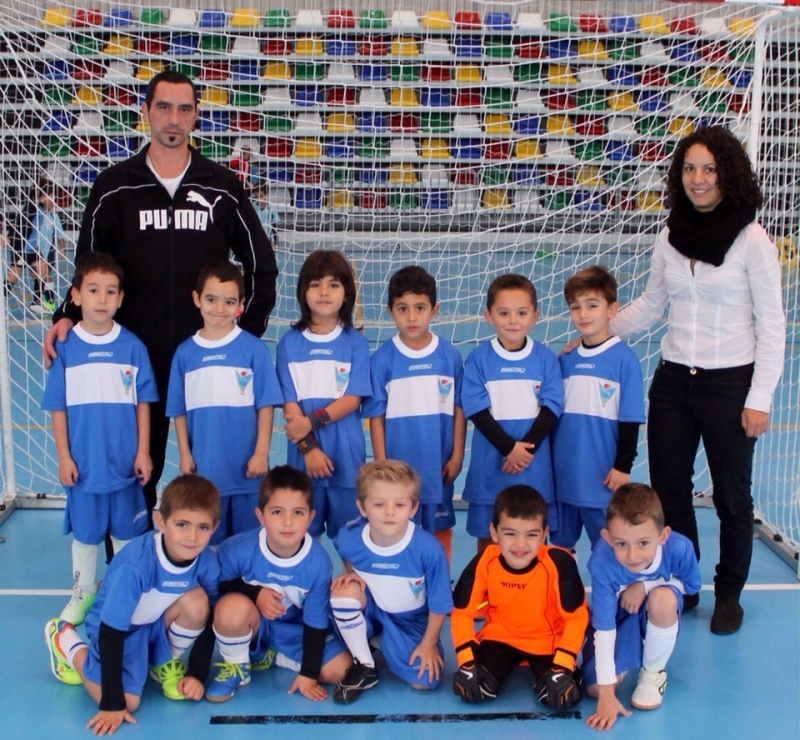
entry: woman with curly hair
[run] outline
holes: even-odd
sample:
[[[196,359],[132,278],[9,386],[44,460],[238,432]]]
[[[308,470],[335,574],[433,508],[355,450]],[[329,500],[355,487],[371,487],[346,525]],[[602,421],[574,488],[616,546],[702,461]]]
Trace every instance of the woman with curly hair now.
[[[704,445],[713,487],[713,500],[720,523],[720,556],[715,575],[715,605],[710,628],[714,634],[730,634],[739,630],[744,612],[738,601],[749,572],[752,550],[754,513],[750,486],[755,439],[766,431],[773,394],[784,366],[785,320],[781,297],[781,278],[777,249],[755,218],[763,199],[752,165],[738,140],[722,126],[699,128],[677,144],[667,175],[666,199],[671,211],[653,249],[648,280],[644,293],[611,321],[611,332],[625,339],[660,320],[668,303],[667,331],[661,343],[662,356],[650,386],[647,435],[650,481],[662,501],[667,525],[692,540],[699,559],[698,531],[693,506],[694,463],[701,439]],[[684,609],[696,607],[698,596],[684,598]]]

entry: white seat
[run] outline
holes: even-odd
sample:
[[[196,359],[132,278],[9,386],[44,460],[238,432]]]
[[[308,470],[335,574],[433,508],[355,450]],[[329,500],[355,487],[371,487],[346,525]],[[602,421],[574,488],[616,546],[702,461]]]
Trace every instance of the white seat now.
[[[632,118],[628,116],[615,116],[608,116],[608,131],[609,135],[614,135],[614,138],[618,138],[637,135],[636,133]]]
[[[453,131],[457,133],[478,133],[481,131],[480,122],[478,115],[472,114],[457,113],[454,117],[453,122]]]
[[[545,27],[541,13],[527,12],[523,12],[518,15],[516,25],[519,30],[532,31],[543,31]]]
[[[110,60],[103,79],[109,82],[122,83],[129,82],[134,79],[134,68],[131,62],[124,60]]]
[[[374,109],[382,109],[388,107],[385,90],[378,88],[363,88],[360,93],[359,105],[363,108]]]
[[[260,53],[258,38],[250,37],[236,36],[233,41],[232,52],[235,55],[244,56],[250,58],[257,58]]]
[[[581,85],[587,86],[594,85],[605,85],[606,81],[602,69],[595,67],[589,67],[587,68],[580,68],[578,71],[578,79]]]
[[[251,156],[251,161],[259,155],[261,147],[258,139],[254,137],[237,137],[234,142],[233,151],[240,154],[245,148],[249,149]]]
[[[355,79],[355,73],[353,65],[350,63],[333,62],[328,65],[327,72],[325,76],[325,81],[336,82],[353,82]]]
[[[541,194],[539,190],[535,188],[517,188],[514,194],[514,200],[512,208],[515,212],[522,213],[538,213],[544,210],[541,204]]]
[[[418,156],[416,145],[413,139],[393,139],[391,142],[390,157],[404,160],[413,159]]]
[[[171,27],[184,28],[189,28],[197,26],[197,16],[196,11],[190,9],[178,8],[174,8],[170,10],[167,25]]]
[[[699,30],[701,35],[710,36],[728,35],[730,33],[726,26],[725,19],[720,17],[706,17],[701,20],[699,24]]]
[[[468,190],[455,190],[453,194],[453,200],[452,209],[456,212],[475,212],[478,208],[478,190],[473,188]]]
[[[443,39],[426,39],[423,45],[423,55],[431,59],[449,59],[455,57],[447,41]]]
[[[641,46],[639,52],[640,59],[649,63],[659,63],[669,61],[669,57],[662,43],[656,40],[644,42]]]
[[[50,35],[46,39],[41,51],[42,56],[49,57],[53,56],[61,58],[70,51],[70,39],[66,36],[59,36]]]
[[[512,84],[514,80],[511,66],[497,65],[490,65],[483,68],[483,78],[485,82],[495,85],[501,85]]]
[[[545,112],[547,109],[542,100],[539,89],[525,88],[520,88],[517,93],[515,105],[515,109],[519,111],[530,112]]]
[[[418,19],[415,11],[411,10],[395,10],[392,15],[391,24],[391,28],[398,30],[417,30],[420,28]]]
[[[78,115],[76,120],[72,128],[72,133],[81,136],[97,136],[103,134],[103,129],[102,114],[98,111],[92,111],[82,110]]]
[[[319,113],[307,112],[297,114],[294,127],[294,133],[300,135],[317,135],[323,131],[323,126],[321,117]]]
[[[572,151],[570,142],[564,139],[547,139],[545,155],[548,160],[561,164],[570,164],[577,161],[575,156]]]
[[[295,21],[295,28],[299,30],[312,30],[323,29],[325,26],[321,10],[305,9],[298,10],[297,17]]]
[[[691,92],[687,90],[670,94],[669,103],[670,112],[675,115],[692,115],[699,114],[699,109],[696,104],[693,96]]]
[[[271,207],[287,207],[291,206],[291,196],[290,198],[289,188],[269,185],[268,201]]]
[[[449,187],[449,176],[448,171],[443,165],[426,165],[421,168],[420,175],[421,182],[424,186],[431,187]]]
[[[292,101],[290,91],[288,87],[267,87],[261,98],[260,106],[262,109],[273,110],[277,109],[282,110],[292,106]]]

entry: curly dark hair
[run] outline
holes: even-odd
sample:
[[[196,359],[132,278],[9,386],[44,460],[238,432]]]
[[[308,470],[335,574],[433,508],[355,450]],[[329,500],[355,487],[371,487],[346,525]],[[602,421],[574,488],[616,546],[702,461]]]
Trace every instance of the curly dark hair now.
[[[682,172],[686,153],[691,146],[698,144],[705,146],[714,158],[717,169],[717,182],[723,196],[729,200],[737,209],[748,205],[759,209],[763,202],[763,196],[756,176],[749,159],[741,144],[730,131],[721,126],[710,126],[700,128],[679,141],[675,149],[667,174],[667,206],[672,207],[679,204],[690,205],[682,183]]]

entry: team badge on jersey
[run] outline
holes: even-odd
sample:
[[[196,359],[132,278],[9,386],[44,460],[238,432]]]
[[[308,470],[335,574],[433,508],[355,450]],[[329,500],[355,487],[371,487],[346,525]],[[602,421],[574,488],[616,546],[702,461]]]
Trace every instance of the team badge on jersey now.
[[[345,389],[349,381],[350,375],[350,365],[336,365],[335,370],[336,386],[338,391],[341,392]]]
[[[418,599],[424,588],[425,578],[420,579],[412,580],[408,582],[410,588],[413,595],[415,599]]]
[[[598,387],[601,404],[604,408],[614,395],[616,391],[616,386],[606,382],[602,383],[598,383]]]
[[[448,378],[440,377],[438,386],[439,390],[440,399],[442,403],[446,402],[449,396],[452,391],[453,385],[452,379]]]
[[[253,374],[251,371],[242,369],[243,370],[236,370],[236,377],[238,385],[241,395],[245,395],[246,390],[253,378]]]
[[[132,370],[129,368],[124,370],[120,370],[120,374],[123,390],[126,395],[129,395],[132,386],[133,380],[133,375]]]

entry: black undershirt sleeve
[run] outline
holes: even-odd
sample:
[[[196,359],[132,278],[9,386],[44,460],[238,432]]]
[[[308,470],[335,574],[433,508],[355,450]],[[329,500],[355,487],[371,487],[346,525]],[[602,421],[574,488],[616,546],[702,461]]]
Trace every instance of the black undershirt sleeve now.
[[[547,406],[542,406],[530,429],[523,439],[523,442],[534,445],[534,454],[539,447],[551,432],[558,419],[557,415]]]
[[[637,455],[638,437],[640,424],[637,422],[619,422],[617,450],[613,467],[620,472],[628,474],[630,473],[635,459]]]
[[[220,582],[218,587],[220,596],[230,593],[238,593],[244,595],[248,598],[255,604],[262,587],[255,584],[248,584],[241,578],[236,578]]]
[[[315,628],[304,624],[303,629],[303,648],[301,668],[299,674],[307,678],[318,680],[322,666],[325,642],[327,634],[327,629]]]
[[[505,432],[497,421],[492,416],[488,408],[487,408],[469,417],[477,429],[504,458],[513,450],[516,441],[512,437]]]
[[[127,635],[126,631],[114,629],[101,620],[98,637],[98,648],[100,660],[101,684],[101,697],[98,708],[102,711],[120,711],[126,709],[122,675],[122,670],[124,647],[124,642]]]

